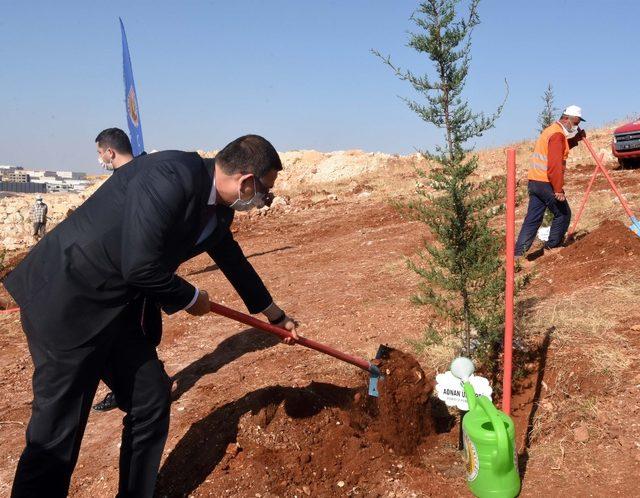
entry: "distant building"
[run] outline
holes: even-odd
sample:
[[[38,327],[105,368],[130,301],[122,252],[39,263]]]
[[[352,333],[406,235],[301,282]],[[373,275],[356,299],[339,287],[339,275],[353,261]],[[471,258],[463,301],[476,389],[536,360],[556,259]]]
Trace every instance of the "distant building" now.
[[[72,188],[76,191],[83,191],[94,182],[87,180],[81,180],[71,179],[73,180],[68,180],[65,182],[72,186]]]
[[[9,181],[13,182],[13,176],[11,176],[11,180],[9,180],[10,176],[14,174],[17,171],[24,171],[21,167],[10,165],[0,165],[0,181],[8,182]]]
[[[58,178],[74,180],[83,180],[87,177],[85,173],[68,171],[56,171],[56,175]]]
[[[0,192],[30,193],[46,193],[46,184],[41,184],[30,182],[10,182],[0,181]]]
[[[25,170],[25,173],[29,174],[32,178],[49,178],[56,179],[57,177],[56,173],[52,171],[32,170]]]
[[[86,173],[68,171],[26,170],[21,167],[6,165],[0,165],[0,183],[1,181],[0,191],[25,192],[82,192],[90,185],[95,182],[87,178]],[[17,187],[16,184],[29,184],[31,186]]]
[[[69,192],[74,190],[72,186],[67,184],[58,183],[54,184],[47,183],[46,185],[48,194],[49,193],[60,192]]]
[[[3,175],[3,181],[15,183],[28,183],[30,180],[30,175],[23,171],[19,170],[15,170]]]

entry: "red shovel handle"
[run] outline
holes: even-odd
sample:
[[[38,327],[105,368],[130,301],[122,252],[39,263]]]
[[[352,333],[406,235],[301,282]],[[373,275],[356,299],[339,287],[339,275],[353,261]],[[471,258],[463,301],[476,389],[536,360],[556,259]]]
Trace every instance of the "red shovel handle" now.
[[[20,307],[15,307],[9,308],[9,304],[8,303],[4,303],[0,300],[0,314],[5,314],[14,312],[19,311]]]
[[[257,329],[276,335],[282,339],[289,338],[293,338],[291,332],[283,328],[272,325],[270,323],[262,321],[251,316],[213,302],[210,302],[211,311],[215,313],[245,324]],[[337,350],[331,347],[306,338],[301,337],[294,341],[298,344],[323,353],[358,367],[371,373],[372,369],[377,370],[377,368],[368,361],[364,359],[347,354]]]

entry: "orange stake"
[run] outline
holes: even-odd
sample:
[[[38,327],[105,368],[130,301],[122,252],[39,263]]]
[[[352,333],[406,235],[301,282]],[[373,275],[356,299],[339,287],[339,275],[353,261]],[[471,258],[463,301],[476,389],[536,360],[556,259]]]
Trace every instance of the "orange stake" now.
[[[507,189],[506,212],[506,266],[505,273],[506,277],[505,288],[505,331],[503,349],[503,356],[504,360],[502,409],[508,416],[511,412],[512,366],[513,333],[514,327],[514,278],[515,230],[516,172],[516,149],[507,149]]]
[[[584,210],[592,188],[596,178],[599,170],[599,166],[597,165],[594,171],[589,183],[577,214],[573,225],[568,234],[567,233],[567,237],[570,241],[573,237],[578,223]]]

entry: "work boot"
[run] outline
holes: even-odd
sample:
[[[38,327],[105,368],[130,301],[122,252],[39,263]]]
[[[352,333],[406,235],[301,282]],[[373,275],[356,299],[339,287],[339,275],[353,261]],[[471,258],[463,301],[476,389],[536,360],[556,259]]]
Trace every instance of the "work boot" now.
[[[526,256],[522,255],[523,256],[515,256],[515,272],[525,271],[526,272],[530,271],[534,264],[533,261],[529,260]]]
[[[536,238],[527,252],[530,253],[535,253],[544,249],[545,243],[544,241],[538,238]]]
[[[101,412],[106,412],[117,408],[117,404],[115,396],[112,392],[109,392],[102,401],[98,403],[93,406],[93,410]]]

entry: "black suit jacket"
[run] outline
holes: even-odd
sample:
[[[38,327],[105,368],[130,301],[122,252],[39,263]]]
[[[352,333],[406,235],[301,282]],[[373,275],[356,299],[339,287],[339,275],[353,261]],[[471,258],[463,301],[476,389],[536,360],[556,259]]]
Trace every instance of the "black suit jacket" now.
[[[73,213],[50,232],[33,248],[27,258],[10,273],[4,284],[32,325],[34,338],[50,343],[61,349],[70,349],[90,340],[116,318],[128,304],[143,297],[158,303],[169,315],[182,309],[193,299],[195,287],[174,273],[181,263],[205,251],[212,257],[243,300],[251,313],[260,312],[272,302],[271,296],[233,238],[230,229],[234,211],[224,206],[216,206],[217,227],[203,242],[196,244],[202,228],[213,179],[212,162],[207,164],[198,154],[178,151],[165,151],[138,157],[122,167]]]

